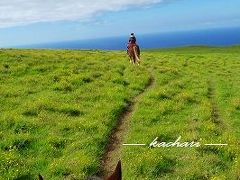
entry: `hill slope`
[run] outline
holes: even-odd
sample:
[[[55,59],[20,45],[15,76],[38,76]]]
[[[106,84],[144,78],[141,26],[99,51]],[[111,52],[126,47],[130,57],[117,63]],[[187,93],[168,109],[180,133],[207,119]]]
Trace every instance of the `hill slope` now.
[[[229,145],[225,147],[202,146],[198,148],[155,148],[122,146],[119,156],[123,163],[123,179],[154,179],[158,178],[175,179],[180,177],[188,179],[201,178],[220,178],[233,179],[240,176],[239,145],[240,131],[239,124],[240,96],[238,92],[240,87],[240,47],[219,48],[199,47],[186,47],[188,48],[143,50],[141,67],[129,64],[125,52],[119,51],[87,51],[67,50],[0,50],[0,101],[1,105],[0,124],[0,173],[2,179],[27,178],[34,179],[39,172],[48,179],[59,179],[63,178],[82,179],[98,173],[100,166],[100,161],[108,141],[108,137],[123,111],[125,111],[129,101],[143,91],[152,75],[155,79],[154,86],[142,96],[137,103],[129,124],[128,133],[124,139],[124,143],[150,143],[156,136],[165,141],[173,141],[181,135],[183,141],[197,140],[203,143],[228,143]]]

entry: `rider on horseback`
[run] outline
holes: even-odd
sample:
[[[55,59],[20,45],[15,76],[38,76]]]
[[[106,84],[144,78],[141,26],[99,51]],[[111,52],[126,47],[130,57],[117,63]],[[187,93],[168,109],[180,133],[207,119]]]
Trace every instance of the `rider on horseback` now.
[[[140,55],[140,51],[139,47],[136,43],[136,38],[134,33],[131,33],[129,39],[127,47],[127,50],[128,48],[127,52],[128,54],[128,51],[130,48],[133,48],[133,46],[136,46],[138,51],[139,56]]]
[[[131,33],[129,40],[129,43],[135,44],[136,42],[136,38],[134,34],[135,33]]]
[[[130,62],[136,64],[136,62],[139,66],[140,62],[140,49],[138,45],[136,43],[136,38],[134,34],[135,33],[131,33],[131,34],[128,41],[127,49],[127,53],[130,59]]]

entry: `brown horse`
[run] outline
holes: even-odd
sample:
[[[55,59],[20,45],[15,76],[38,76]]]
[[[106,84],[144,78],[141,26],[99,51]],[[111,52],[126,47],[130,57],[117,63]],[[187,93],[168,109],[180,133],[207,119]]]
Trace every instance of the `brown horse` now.
[[[140,49],[138,45],[136,44],[129,44],[128,47],[128,53],[130,60],[130,62],[134,64],[138,64],[139,66],[140,62]]]
[[[114,172],[113,173],[111,176],[106,179],[104,179],[97,177],[90,177],[85,180],[122,180],[122,172],[121,165],[121,161],[119,160]],[[39,173],[39,180],[44,180],[44,179]]]

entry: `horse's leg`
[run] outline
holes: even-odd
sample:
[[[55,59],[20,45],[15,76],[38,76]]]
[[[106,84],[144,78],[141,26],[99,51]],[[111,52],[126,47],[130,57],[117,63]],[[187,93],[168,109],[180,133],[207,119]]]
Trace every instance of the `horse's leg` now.
[[[133,63],[134,64],[135,63],[134,58],[134,54],[132,50],[130,51],[129,52],[129,56],[132,64]]]
[[[132,59],[130,54],[128,50],[128,54],[129,62],[132,63]]]
[[[134,56],[130,55],[130,62],[133,63],[134,63],[133,57]]]
[[[139,47],[135,46],[133,48],[135,60],[138,65],[140,64],[140,60],[137,52],[138,52],[138,48]]]
[[[131,55],[130,54],[129,50],[128,48],[127,53],[129,60],[129,62],[132,63]]]
[[[129,62],[132,63],[132,60],[130,55],[128,56],[129,58]]]
[[[132,56],[132,61],[134,65],[135,63],[135,58],[136,57]]]

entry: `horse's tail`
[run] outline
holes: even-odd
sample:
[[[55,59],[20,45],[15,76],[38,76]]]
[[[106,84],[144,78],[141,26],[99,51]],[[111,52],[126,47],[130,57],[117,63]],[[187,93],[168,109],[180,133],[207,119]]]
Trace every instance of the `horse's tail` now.
[[[140,58],[140,49],[138,45],[136,45],[137,47],[137,53]]]

